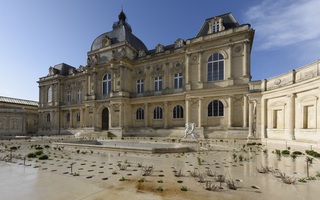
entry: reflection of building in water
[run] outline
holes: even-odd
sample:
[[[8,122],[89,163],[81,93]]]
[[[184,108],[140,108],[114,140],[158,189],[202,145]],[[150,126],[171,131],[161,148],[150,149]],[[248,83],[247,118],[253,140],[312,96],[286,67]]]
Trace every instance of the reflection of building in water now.
[[[38,102],[34,101],[25,100],[6,97],[0,97],[0,136],[21,135],[36,134],[38,130]]]

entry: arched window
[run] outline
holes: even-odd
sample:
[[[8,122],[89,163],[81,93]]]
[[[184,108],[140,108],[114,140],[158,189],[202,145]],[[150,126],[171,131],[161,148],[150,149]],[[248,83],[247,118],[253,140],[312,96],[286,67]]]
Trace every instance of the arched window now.
[[[162,108],[160,107],[156,107],[154,110],[154,119],[162,119]]]
[[[183,107],[179,105],[178,105],[174,107],[173,112],[173,118],[183,118]]]
[[[213,100],[208,106],[208,117],[219,116],[224,116],[224,107],[222,102],[218,100]]]
[[[207,79],[208,81],[212,81],[223,80],[224,78],[224,58],[222,54],[218,53],[214,53],[214,54],[210,56],[208,60],[207,71]]]
[[[136,114],[136,119],[139,120],[143,120],[144,118],[144,110],[142,108],[138,108],[140,109],[137,109]]]
[[[48,103],[52,102],[52,87],[50,86],[47,91],[47,101]]]
[[[46,115],[47,121],[48,123],[51,122],[51,114],[49,113],[47,113],[47,117]]]
[[[103,96],[109,96],[111,91],[111,74],[106,74],[103,78]]]

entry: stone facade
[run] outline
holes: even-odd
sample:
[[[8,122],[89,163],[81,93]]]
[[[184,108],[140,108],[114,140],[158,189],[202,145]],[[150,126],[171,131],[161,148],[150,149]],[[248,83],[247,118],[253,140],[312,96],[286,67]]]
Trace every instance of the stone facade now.
[[[37,133],[38,129],[38,102],[26,100],[12,98],[6,97],[0,97],[0,137],[7,136],[28,135],[32,135]]]
[[[39,117],[39,132],[46,134],[57,134],[83,132],[111,132],[119,136],[181,136],[186,122],[193,122],[197,125],[195,131],[203,137],[223,137],[247,137],[249,124],[248,114],[249,106],[248,102],[249,84],[251,80],[250,67],[250,58],[254,32],[249,24],[239,25],[231,13],[210,18],[205,21],[196,37],[185,40],[179,38],[175,40],[173,44],[165,46],[159,43],[154,49],[148,50],[140,39],[132,34],[132,28],[127,24],[125,14],[121,11],[118,21],[113,24],[113,30],[105,33],[95,39],[88,54],[87,65],[76,68],[63,63],[50,68],[48,76],[43,77],[38,81],[40,94]]]
[[[76,68],[63,63],[49,68],[49,74],[38,81],[40,90],[39,121],[39,130],[40,134],[99,133],[104,134],[110,132],[118,136],[159,136],[182,137],[186,122],[192,122],[196,124],[195,132],[206,138],[250,138],[259,139],[264,138],[286,140],[311,141],[320,142],[320,117],[319,93],[320,77],[320,60],[311,64],[276,77],[258,81],[251,81],[250,60],[254,31],[249,24],[239,25],[231,13],[210,18],[205,21],[197,35],[193,38],[185,40],[178,38],[173,44],[166,46],[159,44],[154,49],[148,50],[141,40],[132,34],[132,28],[127,24],[125,14],[121,11],[118,21],[113,24],[113,30],[100,35],[93,41],[91,49],[88,53],[87,65]]]
[[[279,76],[260,81],[250,82],[249,106],[249,122],[250,126],[249,133],[249,137],[265,138],[287,140],[310,141],[320,142],[320,121],[319,117],[320,109],[319,99],[320,85],[320,61],[317,61],[308,65]]]

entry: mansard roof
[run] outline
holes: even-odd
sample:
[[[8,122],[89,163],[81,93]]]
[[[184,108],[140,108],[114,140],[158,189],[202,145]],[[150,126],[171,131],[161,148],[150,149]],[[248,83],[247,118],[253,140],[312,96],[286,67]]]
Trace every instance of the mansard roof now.
[[[53,75],[57,74],[62,75],[67,75],[71,72],[69,71],[72,70],[76,71],[76,68],[64,63],[61,63],[54,66],[55,67],[50,67],[49,70],[49,75]]]
[[[20,99],[8,97],[0,96],[0,103],[18,104],[21,105],[36,106],[38,106],[38,102],[36,101],[27,100],[23,99]]]
[[[111,40],[111,45],[120,43],[126,41],[138,50],[142,50],[146,51],[148,50],[146,46],[140,39],[135,36],[132,32],[131,26],[126,22],[126,16],[125,14],[122,10],[119,15],[119,21],[115,22],[113,25],[113,30],[109,32],[104,33],[97,37],[93,42],[91,47],[91,51],[93,51],[101,48],[104,47],[104,42],[107,38]]]
[[[228,13],[224,14],[217,16],[206,19],[204,23],[200,29],[196,37],[200,37],[204,36],[208,34],[209,27],[209,23],[212,19],[217,18],[222,18],[223,22],[223,26],[224,26],[226,30],[231,28],[235,28],[240,26],[239,25],[237,21],[232,14],[233,13]]]

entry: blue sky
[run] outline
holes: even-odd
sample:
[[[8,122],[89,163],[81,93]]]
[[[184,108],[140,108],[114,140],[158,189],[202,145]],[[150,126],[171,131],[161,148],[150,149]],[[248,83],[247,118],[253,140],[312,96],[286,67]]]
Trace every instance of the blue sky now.
[[[6,96],[25,99],[38,100],[38,86],[37,81],[48,74],[48,67],[64,62],[75,67],[86,64],[87,54],[94,39],[101,34],[111,30],[113,22],[117,21],[122,3],[129,23],[132,27],[133,33],[143,41],[149,49],[153,49],[157,44],[170,45],[178,38],[187,39],[195,37],[205,19],[218,15],[231,12],[240,24],[250,23],[255,32],[251,61],[251,73],[254,80],[258,80],[270,78],[300,67],[319,59],[320,41],[320,14],[318,10],[320,6],[320,0],[250,0],[199,0],[195,1],[177,0],[48,0],[0,0],[0,87],[0,96]]]

